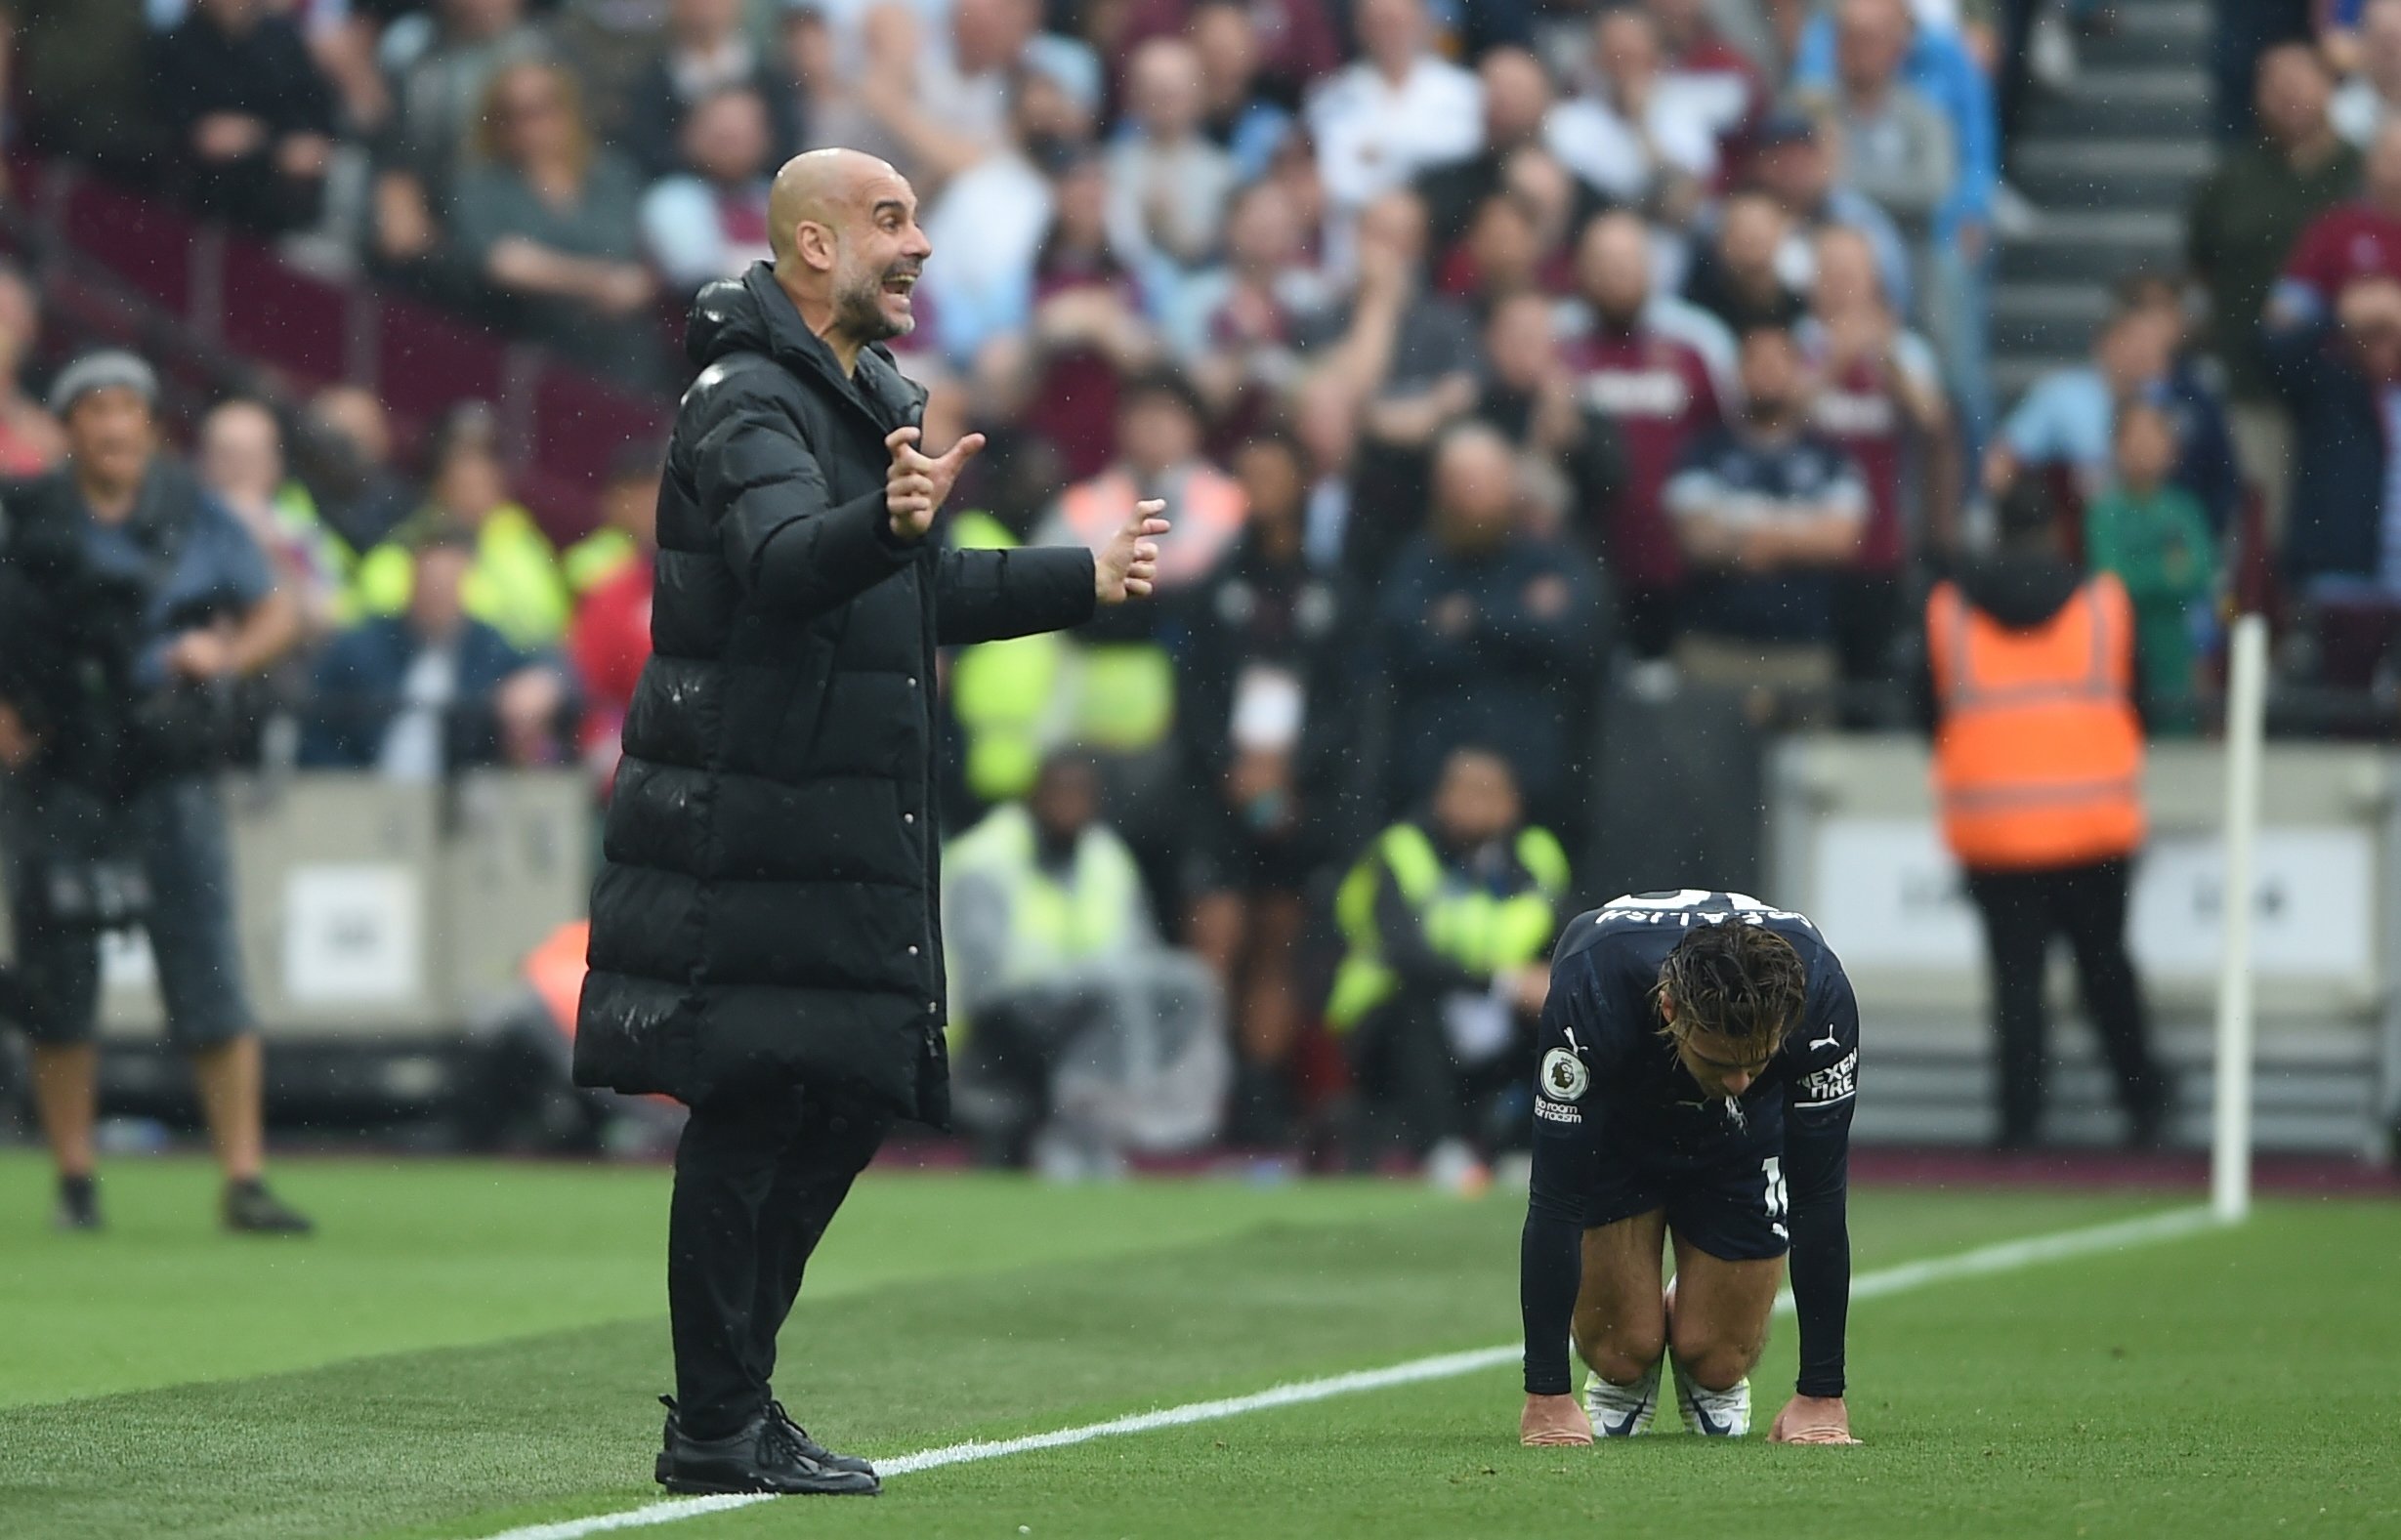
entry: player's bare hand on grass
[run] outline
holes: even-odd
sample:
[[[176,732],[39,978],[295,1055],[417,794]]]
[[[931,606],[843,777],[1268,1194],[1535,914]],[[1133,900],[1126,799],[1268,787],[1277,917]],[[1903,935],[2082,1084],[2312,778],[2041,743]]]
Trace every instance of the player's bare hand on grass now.
[[[935,515],[947,499],[966,462],[984,447],[987,438],[979,433],[965,436],[941,457],[929,457],[916,447],[922,432],[916,427],[902,427],[886,437],[884,442],[892,458],[887,475],[887,508],[894,535],[909,541],[925,536]]]
[[[1530,1447],[1589,1445],[1594,1442],[1590,1422],[1579,1399],[1573,1395],[1537,1395],[1528,1394],[1521,1418],[1521,1444]]]
[[[1172,526],[1163,516],[1165,501],[1153,498],[1137,503],[1132,519],[1116,532],[1106,547],[1095,553],[1095,589],[1097,602],[1105,606],[1119,604],[1129,599],[1150,597],[1155,586],[1158,554],[1158,537],[1166,534]]]
[[[1856,1445],[1862,1441],[1850,1435],[1846,1405],[1844,1399],[1794,1395],[1778,1414],[1769,1432],[1769,1441],[1780,1443],[1827,1445]]]

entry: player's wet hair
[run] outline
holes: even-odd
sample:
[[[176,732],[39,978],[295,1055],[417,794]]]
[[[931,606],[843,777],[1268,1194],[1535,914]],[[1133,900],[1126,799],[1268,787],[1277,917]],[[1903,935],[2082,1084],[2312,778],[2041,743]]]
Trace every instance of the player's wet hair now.
[[[1709,1033],[1748,1056],[1771,1057],[1802,1011],[1807,985],[1806,969],[1794,948],[1784,936],[1762,926],[1735,922],[1694,926],[1663,963],[1657,991],[1674,1001],[1674,1019],[1662,1028],[1664,1034],[1677,1040],[1694,1031]]]

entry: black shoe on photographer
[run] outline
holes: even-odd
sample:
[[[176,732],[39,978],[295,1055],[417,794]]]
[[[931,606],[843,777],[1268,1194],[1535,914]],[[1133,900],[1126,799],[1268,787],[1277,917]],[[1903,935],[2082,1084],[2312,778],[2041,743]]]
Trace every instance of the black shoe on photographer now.
[[[228,1231],[264,1234],[306,1235],[314,1232],[315,1225],[310,1219],[277,1199],[259,1179],[231,1183],[226,1187],[223,1206],[223,1223]]]
[[[684,1432],[670,1404],[663,1447],[655,1463],[654,1479],[669,1490],[681,1494],[876,1495],[881,1482],[871,1472],[834,1468],[804,1452],[803,1441],[783,1420],[762,1412],[735,1435],[715,1439],[695,1438]]]
[[[53,1228],[63,1232],[96,1232],[105,1228],[98,1206],[96,1178],[86,1175],[78,1177],[61,1177],[59,1186],[59,1197],[53,1220]]]

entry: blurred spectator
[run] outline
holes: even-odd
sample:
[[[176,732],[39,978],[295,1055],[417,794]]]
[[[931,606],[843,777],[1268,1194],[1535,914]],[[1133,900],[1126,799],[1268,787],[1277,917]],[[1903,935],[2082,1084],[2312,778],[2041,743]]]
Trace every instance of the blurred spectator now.
[[[1938,110],[1900,77],[1914,25],[1901,0],[1844,0],[1837,13],[1835,86],[1827,103],[1839,138],[1841,183],[1876,203],[1914,242],[1923,243],[1958,181],[1958,157],[1952,127]]]
[[[1888,678],[1892,643],[1901,629],[1901,578],[1912,553],[1940,568],[1958,552],[1957,515],[1964,480],[1955,427],[1933,352],[1923,338],[1902,326],[1880,291],[1872,246],[1858,231],[1836,227],[1819,234],[1810,312],[1795,334],[1815,383],[1811,412],[1814,428],[1847,454],[1860,471],[1870,503],[1855,561],[1834,576],[1835,639],[1843,679],[1853,684]]]
[[[2120,278],[2114,288],[2119,304],[2152,313],[2167,332],[2169,360],[2164,394],[2157,403],[2168,409],[2179,447],[2172,479],[2198,499],[2213,530],[2230,529],[2244,494],[2244,482],[2217,370],[2196,354],[2191,346],[2191,322],[2182,282],[2163,272],[2138,270]]]
[[[56,418],[25,388],[22,369],[38,344],[41,317],[38,298],[21,270],[0,258],[0,477],[32,477],[55,466],[65,453],[65,437]]]
[[[1259,0],[1255,5],[1239,0],[1133,0],[1117,48],[1128,52],[1153,36],[1189,36],[1207,56],[1211,51],[1210,32],[1224,23],[1211,13],[1229,9],[1243,15],[1252,39],[1247,46],[1259,59],[1257,69],[1275,100],[1286,105],[1298,104],[1311,85],[1343,66],[1343,49],[1331,8],[1322,0]]]
[[[1130,378],[1118,393],[1115,418],[1116,455],[1102,474],[1068,487],[1035,543],[1107,544],[1135,499],[1163,498],[1176,512],[1176,539],[1161,546],[1157,588],[1161,596],[1207,578],[1230,556],[1243,534],[1246,507],[1242,485],[1203,459],[1200,406],[1188,382],[1169,372],[1158,371]],[[1130,612],[1148,619],[1152,611],[1137,605]]]
[[[2325,211],[2309,224],[2294,247],[2271,293],[2266,321],[2271,329],[2299,324],[2327,312],[2338,296],[2363,277],[2401,277],[2401,120],[2382,129],[2368,148],[2362,196]]]
[[[1323,306],[1323,281],[1302,263],[1302,229],[1290,198],[1279,184],[1264,181],[1239,191],[1228,214],[1224,263],[1181,285],[1173,297],[1167,327],[1169,342],[1214,417],[1236,414],[1243,395],[1276,395],[1291,386],[1303,364],[1295,344],[1300,318]]]
[[[1792,232],[1791,222],[1781,204],[1763,192],[1744,191],[1727,198],[1716,221],[1713,234],[1693,264],[1684,287],[1684,298],[1738,334],[1759,325],[1790,326],[1798,320],[1805,307],[1801,294],[1784,277],[1783,258]]]
[[[358,570],[360,604],[369,615],[392,616],[407,610],[413,577],[412,544],[430,529],[462,528],[474,536],[475,561],[463,583],[466,613],[497,630],[519,651],[528,653],[556,645],[565,629],[569,607],[556,551],[527,511],[511,499],[488,409],[471,405],[456,412],[437,441],[427,503],[394,535],[366,554]]]
[[[1473,423],[1453,429],[1443,437],[1434,461],[1434,511],[1428,529],[1402,548],[1381,590],[1377,629],[1395,693],[1389,795],[1392,805],[1411,803],[1431,790],[1448,751],[1462,743],[1485,744],[1507,760],[1531,806],[1557,810],[1577,797],[1571,770],[1581,754],[1570,733],[1564,705],[1590,679],[1597,663],[1597,612],[1588,559],[1562,538],[1520,533],[1520,470],[1508,442],[1490,427]]]
[[[2353,194],[2360,182],[2363,160],[2335,134],[2326,119],[2330,81],[2315,52],[2301,43],[2273,48],[2258,61],[2256,98],[2261,139],[2228,151],[2195,195],[2187,225],[2186,253],[2194,274],[2210,291],[2213,348],[2226,369],[2230,392],[2238,403],[2261,402],[2269,389],[2257,334],[2277,273],[2299,236],[2317,216]],[[2263,468],[2282,463],[2281,439],[2259,439],[2249,463]]]
[[[1056,182],[1054,217],[1034,262],[1032,278],[1032,321],[1029,336],[1036,382],[1029,422],[1060,448],[1070,477],[1093,476],[1110,456],[1120,378],[1156,364],[1161,344],[1145,318],[1139,282],[1111,244],[1107,230],[1107,183],[1099,157],[1086,151],[1061,170]]]
[[[2401,0],[2371,0],[2361,11],[2357,39],[2357,71],[2342,82],[2330,103],[2332,126],[2350,145],[2366,147],[2401,108]],[[2262,127],[2267,126],[2267,113],[2261,109]],[[2261,65],[2264,70],[2267,56],[2262,55]]]
[[[1257,20],[1246,0],[1202,0],[1191,9],[1186,34],[1199,56],[1201,75],[1201,130],[1232,158],[1238,183],[1249,184],[1265,174],[1275,153],[1293,132],[1295,119],[1287,106],[1265,92],[1261,76],[1262,46]],[[1293,10],[1324,23],[1325,12],[1307,0],[1300,0]],[[1260,8],[1274,16],[1272,6]]]
[[[631,85],[623,110],[625,122],[619,146],[643,176],[656,180],[691,166],[693,156],[685,127],[699,105],[733,90],[755,95],[767,132],[785,119],[769,105],[787,87],[781,74],[773,67],[745,25],[743,0],[668,0],[662,45],[648,61]],[[762,160],[795,151],[800,146],[771,138]]]
[[[1227,1079],[1222,1002],[1206,970],[1190,956],[1162,948],[1132,852],[1101,817],[1100,777],[1089,761],[1063,756],[1046,763],[1027,803],[1004,805],[945,849],[942,911],[957,1059],[953,1091],[958,1121],[975,1140],[983,1163],[1015,1166],[1031,1163],[1050,1177],[1086,1177],[1120,1173],[1126,1148],[1180,1148],[1204,1142],[1216,1132]]]
[[[2343,289],[2330,315],[2268,333],[2264,357],[2278,394],[2293,414],[2294,437],[2282,576],[2296,592],[2362,590],[2401,600],[2401,491],[2390,477],[2392,429],[2401,423],[2401,280],[2371,275]]]
[[[277,585],[297,603],[303,644],[319,642],[348,617],[347,572],[356,556],[319,519],[313,499],[303,485],[287,479],[279,425],[272,410],[256,400],[238,398],[220,403],[202,419],[197,436],[195,469],[202,483],[242,524],[274,570]]]
[[[1756,62],[1724,35],[1709,12],[1709,0],[1644,0],[1645,8],[1655,22],[1670,75],[1688,84],[1697,101],[1706,101],[1711,124],[1721,142],[1737,136],[1766,109],[1770,89]]]
[[[379,146],[372,250],[383,262],[404,266],[432,256],[440,244],[455,183],[468,161],[486,109],[489,81],[504,65],[543,57],[545,40],[525,18],[525,0],[439,0],[431,10],[412,12],[392,22],[378,51],[390,79],[394,109]]]
[[[1500,47],[1487,54],[1477,67],[1483,95],[1484,132],[1482,147],[1468,157],[1440,165],[1419,174],[1414,187],[1426,209],[1432,250],[1446,253],[1466,234],[1477,212],[1493,195],[1510,187],[1509,168],[1522,150],[1542,147],[1545,121],[1554,108],[1554,92],[1549,73],[1535,56],[1520,48]],[[1592,187],[1579,180],[1572,184],[1575,195],[1569,217],[1578,227],[1603,204]]]
[[[1969,52],[1957,25],[1930,23],[1922,14],[1904,18],[1910,36],[1901,78],[1950,121],[1959,169],[1951,193],[1935,217],[1929,268],[1922,290],[1909,283],[1909,274],[1886,271],[1887,291],[1901,311],[1920,316],[1942,358],[1970,442],[1981,440],[1993,414],[1989,374],[1990,275],[1993,226],[2001,187],[1999,121],[1988,74]],[[1832,91],[1837,74],[1833,19],[1820,13],[1802,32],[1791,74],[1796,89]]]
[[[1126,126],[1106,153],[1109,235],[1113,251],[1145,282],[1160,289],[1214,255],[1237,172],[1230,156],[1200,133],[1202,78],[1199,55],[1189,43],[1160,37],[1140,46],[1128,67],[1129,109]]]
[[[1532,472],[1564,475],[1571,504],[1585,511],[1606,507],[1618,493],[1625,476],[1624,448],[1615,421],[1583,398],[1559,345],[1553,303],[1537,291],[1522,290],[1496,303],[1484,330],[1484,371],[1479,384],[1476,415],[1515,444]]]
[[[2132,603],[2139,680],[2149,703],[2144,717],[2154,732],[2170,727],[2191,730],[2196,722],[2188,698],[2203,689],[2198,636],[2211,621],[2209,607],[2217,593],[2218,567],[2214,542],[2199,501],[2169,480],[2178,452],[2172,420],[2158,407],[2138,401],[2119,413],[2115,434],[2116,473],[2114,487],[2086,510],[2084,548],[2087,570],[2116,574]]]
[[[572,76],[555,63],[527,62],[508,65],[491,76],[474,164],[458,179],[453,234],[461,260],[508,304],[516,319],[534,336],[590,367],[642,387],[659,382],[664,360],[653,314],[657,283],[638,258],[640,187],[631,166],[593,143]]]
[[[682,126],[683,170],[654,184],[642,197],[640,216],[644,250],[671,292],[687,298],[711,279],[736,275],[753,262],[771,258],[767,213],[771,182],[777,168],[767,104],[756,90],[741,85],[718,90],[693,103]]]
[[[1437,258],[1437,285],[1445,293],[1467,298],[1480,314],[1488,314],[1494,301],[1518,288],[1537,287],[1555,296],[1566,296],[1574,287],[1573,235],[1600,202],[1556,157],[1540,146],[1526,146],[1509,152],[1497,187],[1476,209],[1464,239]]]
[[[1808,384],[1799,348],[1788,330],[1761,326],[1746,333],[1741,342],[1741,409],[1719,428],[1695,441],[1664,494],[1694,574],[1684,597],[1685,634],[1677,648],[1677,663],[1692,679],[1715,685],[1818,687],[1836,679],[1832,574],[1856,562],[1869,514],[1869,493],[1848,455],[1811,427]]]
[[[1586,228],[1578,253],[1578,286],[1589,313],[1585,331],[1566,342],[1567,356],[1584,399],[1615,422],[1624,446],[1626,469],[1620,494],[1597,511],[1597,531],[1618,594],[1626,640],[1637,658],[1654,659],[1666,653],[1676,630],[1675,592],[1683,573],[1683,556],[1661,500],[1664,486],[1695,437],[1718,423],[1721,411],[1716,363],[1734,351],[1721,325],[1705,313],[1653,292],[1649,231],[1635,215],[1606,214]]]
[[[559,565],[570,593],[579,601],[655,553],[655,506],[664,450],[658,443],[637,440],[619,445],[610,459],[600,496],[600,516],[597,527],[563,553]]]
[[[301,760],[310,767],[371,770],[390,779],[424,783],[476,765],[555,763],[557,726],[569,697],[557,667],[517,650],[495,630],[468,615],[463,595],[477,561],[475,536],[464,530],[435,527],[413,543],[411,596],[402,615],[366,620],[331,643],[316,667],[311,719],[303,734]]]
[[[1804,292],[1810,284],[1814,238],[1827,229],[1840,227],[1858,229],[1874,246],[1884,293],[1899,313],[1912,313],[1911,296],[1917,294],[1910,249],[1895,224],[1874,202],[1836,180],[1835,160],[1825,142],[1826,132],[1813,117],[1798,112],[1776,112],[1760,125],[1755,138],[1750,171],[1755,185],[1783,208],[1791,222],[1778,266],[1785,282]]]
[[[1175,736],[1176,684],[1168,641],[1182,599],[1226,562],[1240,541],[1247,510],[1242,485],[1202,458],[1202,427],[1198,399],[1184,379],[1164,370],[1137,374],[1116,395],[1114,460],[1098,475],[1068,486],[1034,533],[1035,544],[1074,543],[1098,530],[1103,543],[1124,520],[1127,496],[1164,498],[1176,512],[1176,540],[1162,543],[1156,603],[1121,605],[1077,629],[1072,640],[1073,685],[1063,695],[1068,738],[1098,757],[1107,779],[1112,819],[1127,830],[1158,895],[1172,893],[1177,861],[1190,831],[1181,813],[1188,785]]]
[[[954,362],[966,363],[992,341],[1010,339],[1026,330],[1033,299],[1034,268],[1059,215],[1053,187],[1030,150],[1046,99],[1060,97],[1058,85],[1031,68],[1017,74],[1009,123],[982,159],[949,181],[937,195],[926,194],[922,228],[943,260],[927,267],[922,292],[933,299],[942,347]],[[1089,151],[1056,144],[1043,151],[1044,164],[1065,168],[1071,161],[1089,159]],[[1087,169],[1094,199],[1105,205],[1105,187],[1096,166]],[[1102,212],[1096,208],[1090,221],[1095,231],[1102,230]]]
[[[566,565],[579,599],[566,644],[585,704],[579,747],[604,795],[610,787],[621,750],[622,729],[638,679],[652,649],[651,622],[656,560],[655,518],[662,456],[658,445],[646,442],[621,451],[602,495],[602,528],[569,553]]]
[[[415,506],[415,490],[393,465],[391,432],[382,403],[372,393],[358,387],[335,386],[322,391],[309,402],[295,445],[302,479],[326,524],[355,552],[367,552],[388,537]]]
[[[1308,99],[1305,116],[1328,204],[1329,231],[1337,266],[1348,267],[1347,227],[1370,203],[1429,168],[1467,157],[1481,146],[1481,86],[1474,75],[1431,53],[1423,0],[1360,0],[1353,18],[1363,58],[1319,81]]]
[[[1354,476],[1354,508],[1374,517],[1349,520],[1345,558],[1354,572],[1370,579],[1381,574],[1390,556],[1422,522],[1428,451],[1439,433],[1472,409],[1480,360],[1473,319],[1453,302],[1421,292],[1426,231],[1423,205],[1406,189],[1385,194],[1365,209],[1357,225],[1357,288],[1348,305],[1323,311],[1303,328],[1303,351],[1320,353],[1362,406],[1360,453]]]
[[[1102,86],[1102,68],[1087,47],[1069,38],[1041,32],[1041,0],[950,0],[947,24],[920,39],[915,14],[897,0],[886,0],[868,13],[868,58],[859,85],[859,103],[889,141],[892,158],[926,197],[984,159],[1011,122],[1013,94],[1022,71],[1032,70],[1078,100],[1087,120],[1097,105]]]
[[[309,224],[316,218],[335,128],[333,96],[295,24],[264,0],[196,0],[188,17],[155,44],[155,106],[176,146],[175,164],[196,208],[253,229],[275,233]]]
[[[1351,481],[1357,455],[1359,401],[1349,382],[1335,370],[1320,370],[1303,377],[1292,403],[1294,434],[1306,455],[1309,483],[1304,537],[1311,565],[1322,572],[1359,569],[1346,562],[1353,501]]]
[[[1950,124],[1959,173],[1945,208],[1937,215],[1938,235],[1958,243],[1963,254],[1979,262],[1986,253],[1995,196],[2000,181],[1998,117],[1988,76],[1972,56],[1956,24],[1931,24],[1905,0],[1872,0],[1887,9],[1873,28],[1879,36],[1896,25],[1904,38],[1899,72],[1902,82],[1937,110]],[[1791,84],[1799,91],[1832,94],[1840,73],[1835,18],[1822,10],[1803,31],[1791,72]]]
[[[1644,11],[1621,8],[1601,11],[1593,23],[1592,81],[1588,91],[1552,108],[1546,123],[1546,144],[1573,172],[1614,199],[1640,206],[1663,223],[1679,228],[1689,223],[1719,168],[1718,110],[1712,105],[1715,94],[1706,83],[1668,72],[1656,21]]]
[[[1346,877],[1336,900],[1337,918],[1348,946],[1326,1010],[1328,1024],[1346,1037],[1365,1116],[1350,1157],[1359,1168],[1394,1145],[1424,1160],[1429,1180],[1463,1191],[1482,1188],[1492,1155],[1523,1139],[1502,1123],[1501,1095],[1522,1075],[1549,983],[1545,955],[1556,936],[1570,874],[1564,852],[1548,831],[1529,825],[1508,760],[1479,745],[1448,750],[1424,810],[1382,831]]]
[[[2123,282],[2111,314],[2096,339],[2091,364],[2058,370],[2040,379],[2011,413],[1987,458],[1986,485],[1997,492],[2027,472],[2065,471],[2073,476],[2081,499],[2087,501],[2107,486],[2114,469],[2114,416],[2124,403],[2139,399],[2169,410],[2180,441],[2175,479],[2201,499],[2215,527],[2224,521],[2239,491],[2223,411],[2210,387],[2177,358],[2183,317],[2172,291],[2139,277]]]
[[[1304,545],[1307,473],[1302,450],[1289,438],[1268,435],[1243,443],[1234,462],[1249,514],[1243,539],[1220,569],[1191,596],[1178,662],[1178,726],[1201,833],[1192,844],[1185,886],[1193,895],[1188,935],[1226,988],[1238,1025],[1238,1064],[1230,1137],[1238,1143],[1281,1144],[1289,1132],[1292,1112],[1289,1060],[1304,1020],[1297,977],[1310,879],[1330,854],[1354,738],[1356,620],[1337,582],[1311,567]]]

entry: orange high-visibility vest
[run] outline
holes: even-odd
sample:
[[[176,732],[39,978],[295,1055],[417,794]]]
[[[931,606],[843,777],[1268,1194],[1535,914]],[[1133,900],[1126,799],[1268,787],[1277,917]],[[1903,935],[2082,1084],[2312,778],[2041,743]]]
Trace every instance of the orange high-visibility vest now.
[[[1246,497],[1240,483],[1203,463],[1187,469],[1175,499],[1165,513],[1174,523],[1173,534],[1160,542],[1158,582],[1164,589],[1211,572],[1241,535],[1247,514]],[[1131,516],[1138,492],[1134,478],[1119,468],[1069,487],[1061,499],[1061,515],[1082,544],[1097,548],[1106,544]]]
[[[1959,862],[1972,869],[2024,869],[2085,864],[2128,855],[2141,845],[2146,827],[2140,790],[2145,749],[2133,702],[2133,631],[2130,602],[2117,577],[2104,573],[2091,579],[2049,620],[2036,630],[2009,630],[1973,607],[1950,581],[1937,585],[1926,607],[1927,640],[1939,713],[1933,773],[1947,841]]]

